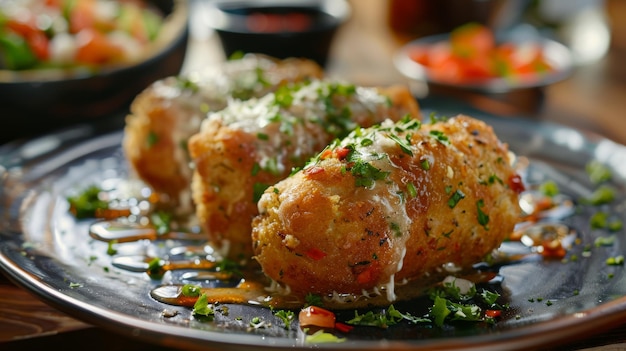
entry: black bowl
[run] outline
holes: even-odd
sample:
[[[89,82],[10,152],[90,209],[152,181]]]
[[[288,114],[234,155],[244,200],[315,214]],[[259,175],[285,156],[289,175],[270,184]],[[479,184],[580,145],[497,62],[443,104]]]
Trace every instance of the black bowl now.
[[[95,72],[82,69],[62,69],[19,71],[0,70],[0,118],[3,126],[0,130],[0,143],[23,137],[31,136],[80,122],[93,121],[117,114],[125,113],[135,96],[156,80],[179,73],[184,60],[188,39],[188,29],[189,7],[187,0],[149,0],[168,17],[154,50],[145,60],[129,66],[104,68]]]
[[[231,57],[239,53],[259,53],[282,59],[291,57],[306,58],[313,60],[322,66],[326,65],[328,56],[333,39],[338,29],[350,17],[350,6],[346,0],[302,0],[298,1],[284,0],[261,0],[253,1],[247,0],[236,1],[217,1],[212,3],[208,12],[207,21],[209,26],[215,30],[219,37],[226,57]]]

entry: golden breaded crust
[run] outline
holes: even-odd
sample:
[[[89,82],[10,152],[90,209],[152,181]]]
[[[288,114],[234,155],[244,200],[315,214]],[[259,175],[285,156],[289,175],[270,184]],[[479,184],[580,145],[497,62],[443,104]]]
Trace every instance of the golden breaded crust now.
[[[395,300],[394,283],[422,279],[449,263],[464,269],[480,261],[500,244],[511,232],[519,217],[518,196],[521,189],[520,180],[511,165],[507,146],[498,140],[491,127],[480,121],[466,116],[458,116],[447,121],[415,127],[415,122],[405,121],[396,125],[387,122],[381,127],[361,131],[360,135],[354,134],[321,154],[318,160],[303,170],[267,189],[259,202],[260,213],[253,221],[252,237],[256,260],[260,263],[265,274],[301,298],[308,293],[327,295],[334,293],[356,294],[377,289],[386,293],[389,301]]]
[[[201,131],[190,139],[189,150],[195,166],[192,187],[192,193],[197,216],[215,245],[228,248],[229,257],[248,259],[253,255],[250,235],[252,218],[258,214],[257,200],[264,189],[289,175],[293,168],[300,167],[335,138],[342,128],[352,128],[357,125],[368,127],[387,118],[399,119],[406,115],[419,116],[419,110],[416,102],[407,89],[394,88],[394,95],[381,95],[376,88],[362,88],[330,82],[315,81],[303,86],[293,87],[293,91],[271,94],[245,102],[234,102],[225,109],[210,116],[203,124]],[[294,101],[284,106],[278,106],[277,99],[290,99]],[[388,101],[396,101],[394,106]]]
[[[191,74],[187,77],[169,77],[154,83],[137,96],[131,105],[131,113],[127,116],[124,134],[123,148],[127,159],[134,173],[165,198],[163,203],[182,212],[187,212],[192,209],[190,186],[192,175],[187,147],[188,138],[199,131],[201,123],[208,111],[216,111],[225,107],[229,98],[246,99],[257,96],[262,96],[284,84],[323,76],[322,68],[312,61],[301,59],[294,59],[277,60],[260,55],[248,55],[240,60],[228,61],[217,71],[199,75]]]
[[[154,83],[135,98],[131,106],[131,113],[127,118],[124,132],[123,149],[126,157],[136,175],[157,192],[165,197],[164,202],[169,203],[173,206],[182,205],[188,202],[181,198],[186,191],[189,197],[189,185],[192,173],[189,164],[189,160],[184,143],[188,137],[199,129],[201,120],[204,116],[200,109],[202,101],[193,91],[176,88],[176,78],[171,77]]]

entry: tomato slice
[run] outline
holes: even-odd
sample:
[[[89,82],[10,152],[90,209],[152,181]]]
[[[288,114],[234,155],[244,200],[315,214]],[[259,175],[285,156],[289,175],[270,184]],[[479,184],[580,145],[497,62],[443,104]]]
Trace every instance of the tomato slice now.
[[[300,311],[299,316],[299,322],[301,327],[311,326],[315,326],[323,328],[334,328],[335,326],[336,317],[334,313],[330,311],[320,307],[316,306],[308,306]]]

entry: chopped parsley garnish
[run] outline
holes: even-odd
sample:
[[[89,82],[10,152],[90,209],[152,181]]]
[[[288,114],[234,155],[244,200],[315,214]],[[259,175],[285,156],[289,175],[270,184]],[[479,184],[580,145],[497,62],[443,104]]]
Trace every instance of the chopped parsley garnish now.
[[[484,207],[484,201],[481,199],[476,202],[476,203],[478,219],[479,224],[483,226],[485,230],[488,230],[489,216],[485,213],[482,211],[482,207]]]
[[[461,191],[457,189],[451,196],[448,201],[448,205],[450,208],[454,208],[458,203],[458,202],[464,198],[465,198],[465,194]]]
[[[267,323],[260,317],[256,316],[252,318],[249,323],[249,326],[255,329],[265,328],[267,325]]]
[[[406,141],[400,139],[397,135],[393,134],[388,134],[388,137],[397,143],[403,152],[413,157],[413,153],[410,146],[410,140],[406,140]]]
[[[177,76],[176,79],[176,85],[179,89],[189,91],[193,93],[195,93],[199,91],[199,86],[194,82],[188,78],[183,76]]]
[[[500,295],[497,293],[484,290],[478,295],[473,284],[468,291],[461,293],[460,289],[453,282],[444,283],[444,286],[437,289],[430,294],[433,301],[429,316],[433,321],[435,325],[441,327],[447,321],[480,321],[493,322],[493,318],[476,303],[471,302],[480,298],[480,302],[485,304],[490,308],[503,309],[496,302]]]
[[[241,276],[243,275],[243,274],[241,270],[241,265],[234,261],[226,258],[224,258],[217,262],[216,271],[223,272],[227,272]]]
[[[417,317],[407,313],[403,313],[395,309],[394,305],[390,305],[387,309],[376,312],[371,310],[364,313],[355,312],[354,317],[346,322],[347,324],[363,326],[372,326],[382,328],[387,328],[403,321],[411,323],[432,323],[440,328],[448,321],[472,321],[493,323],[495,318],[500,315],[502,309],[509,308],[498,304],[497,299],[501,296],[497,293],[486,290],[477,293],[475,286],[472,282],[461,279],[464,283],[463,291],[455,284],[458,279],[451,281],[446,281],[440,286],[430,291],[430,297],[433,303],[426,315],[422,317]],[[488,309],[483,309],[480,304]]]
[[[502,184],[504,183],[501,178],[500,178],[495,174],[493,174],[489,176],[488,180],[488,184],[493,184],[497,182],[497,183]]]
[[[295,314],[293,311],[287,310],[279,310],[274,313],[274,315],[282,320],[285,329],[290,329],[291,325],[295,318]]]
[[[151,131],[150,131],[147,136],[146,142],[148,147],[149,148],[153,147],[159,141],[159,137],[155,132]]]
[[[343,138],[356,128],[357,124],[351,118],[353,114],[349,106],[343,103],[339,106],[336,106],[336,100],[335,96],[349,97],[356,94],[356,86],[352,84],[331,83],[319,88],[317,93],[324,105],[325,111],[325,118],[318,121],[330,135],[331,134],[338,138]]]
[[[75,196],[71,196],[66,199],[70,205],[69,211],[78,219],[92,218],[96,217],[97,211],[108,209],[109,205],[107,201],[101,200],[99,196],[102,190],[99,186],[91,185]]]
[[[387,328],[398,323],[403,320],[406,320],[412,323],[431,322],[431,320],[427,318],[422,318],[413,316],[407,313],[402,313],[395,309],[394,305],[390,305],[386,310],[376,313],[372,311],[369,311],[363,314],[359,314],[355,309],[355,316],[346,322],[347,324],[365,326],[373,326],[383,328]]]
[[[402,233],[398,224],[394,222],[391,222],[390,224],[390,228],[396,237],[398,237],[402,236]]]
[[[197,285],[187,284],[186,284],[181,288],[181,293],[186,297],[199,297],[201,294],[201,287]]]
[[[587,200],[590,204],[595,205],[600,205],[609,203],[614,200],[615,196],[615,192],[613,188],[606,186],[601,186],[593,192],[591,196]]]
[[[267,158],[266,161],[265,165],[263,168],[263,170],[268,172],[274,175],[280,175],[280,169],[279,171],[278,160],[274,157],[270,157],[272,158]]]
[[[263,183],[257,182],[253,184],[253,202],[256,203],[259,201],[264,192],[269,186],[270,185]]]
[[[441,131],[436,130],[432,130],[428,133],[432,136],[438,141],[441,143],[445,145],[449,145],[451,143],[450,142],[447,136]]]
[[[356,180],[356,186],[360,186],[368,188],[372,186],[376,180],[381,180],[386,178],[390,173],[390,172],[383,171],[375,167],[370,163],[360,160],[351,167],[351,173],[355,176]]]
[[[374,185],[375,181],[385,179],[391,172],[381,170],[372,165],[371,163],[363,159],[363,156],[359,152],[355,150],[354,145],[347,146],[350,150],[346,159],[349,162],[353,164],[349,169],[351,173],[356,179],[356,186],[369,187]]]
[[[212,317],[215,313],[212,305],[208,303],[208,298],[206,294],[202,294],[197,300],[194,304],[192,314],[207,317]]]
[[[607,166],[596,160],[592,160],[584,167],[587,173],[591,182],[597,184],[608,181],[612,178],[611,170]]]
[[[150,215],[151,222],[155,227],[158,234],[161,235],[165,234],[171,231],[171,227],[172,219],[173,215],[170,213],[162,211],[156,211]]]
[[[616,219],[608,222],[607,228],[611,231],[617,231],[622,229],[623,228],[623,224],[622,220],[618,219]]]
[[[109,241],[107,245],[107,255],[112,256],[117,254],[117,251],[114,246],[117,242],[116,240],[111,240],[113,241]]]
[[[435,291],[431,292],[431,295],[438,295],[441,297],[449,297],[455,300],[459,301],[463,301],[468,300],[472,298],[476,295],[476,289],[474,284],[465,280],[461,280],[465,282],[472,285],[469,288],[465,287],[463,292],[461,289],[456,283],[460,279],[455,279],[451,281],[444,281],[442,287]]]
[[[608,213],[599,211],[593,214],[590,219],[590,225],[592,229],[601,229],[607,227]]]
[[[624,265],[624,256],[622,255],[618,255],[620,256],[613,256],[606,259],[606,264],[615,266],[616,265]]]
[[[163,276],[164,272],[163,268],[164,262],[160,258],[156,257],[155,257],[148,263],[148,267],[147,271],[148,275],[154,278],[159,279]]]
[[[251,173],[252,176],[256,176],[259,172],[261,170],[261,166],[257,163],[255,162],[253,165],[251,172]]]
[[[279,106],[283,108],[290,107],[293,102],[293,89],[287,86],[282,86],[276,90],[274,94],[274,103]]]
[[[409,194],[410,197],[413,198],[417,196],[417,190],[414,184],[409,182],[408,184],[407,182],[407,190]]]
[[[315,294],[309,293],[305,296],[305,305],[308,306],[315,306],[322,307],[323,305],[322,299],[321,296]]]
[[[434,303],[431,309],[431,313],[434,317],[434,324],[440,327],[443,326],[445,320],[452,311],[447,307],[448,300],[435,295]]]
[[[363,138],[361,141],[360,145],[363,146],[368,146],[373,144],[373,140],[368,138]]]
[[[493,292],[484,289],[480,294],[485,303],[491,307],[495,306],[497,299],[501,296],[497,293]]]
[[[552,197],[558,195],[560,191],[557,183],[551,180],[550,180],[543,183],[539,186],[539,191],[543,194],[549,197]]]

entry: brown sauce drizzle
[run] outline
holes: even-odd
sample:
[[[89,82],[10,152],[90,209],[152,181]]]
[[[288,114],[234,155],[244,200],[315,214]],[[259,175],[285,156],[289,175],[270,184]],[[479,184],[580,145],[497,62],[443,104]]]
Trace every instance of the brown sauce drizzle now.
[[[398,301],[406,301],[422,296],[431,288],[436,285],[447,275],[453,275],[477,283],[486,283],[497,277],[497,273],[487,268],[520,262],[529,256],[538,255],[545,259],[562,259],[576,239],[576,234],[566,224],[539,222],[543,218],[563,218],[573,212],[573,202],[567,197],[546,197],[537,193],[525,192],[520,200],[524,214],[511,237],[510,241],[519,241],[528,248],[528,253],[509,254],[497,251],[492,261],[477,268],[461,272],[449,273],[444,268],[426,277],[407,282],[396,282],[395,291]],[[200,293],[206,295],[209,304],[244,304],[283,309],[298,309],[305,305],[304,298],[290,294],[280,289],[265,276],[256,262],[250,262],[237,273],[219,269],[220,260],[205,254],[190,260],[162,260],[157,258],[120,256],[113,258],[113,265],[121,269],[136,272],[145,272],[156,280],[166,271],[183,269],[196,270],[195,280],[227,281],[236,282],[230,287],[200,287]],[[197,243],[182,248],[196,254],[215,251],[205,240],[203,234],[178,231],[160,234],[153,227],[115,220],[101,220],[90,225],[90,236],[98,241],[124,243],[142,240],[190,240]],[[388,301],[383,286],[380,290],[353,294],[336,294],[321,297],[325,307],[331,309],[353,309],[386,306],[393,302]],[[182,284],[159,285],[150,292],[151,297],[164,304],[187,307],[193,307],[198,297],[184,296]],[[155,259],[159,261],[156,270],[150,263]]]

